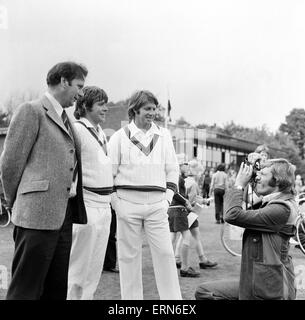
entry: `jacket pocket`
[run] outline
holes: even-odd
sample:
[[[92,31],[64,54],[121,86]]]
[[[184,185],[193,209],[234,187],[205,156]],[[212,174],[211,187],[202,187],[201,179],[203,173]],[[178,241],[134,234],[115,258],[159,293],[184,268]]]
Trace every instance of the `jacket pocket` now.
[[[259,299],[270,300],[276,300],[283,299],[283,269],[282,265],[269,265],[257,262],[254,262],[253,267],[253,295]]]
[[[30,193],[32,192],[47,191],[49,188],[49,180],[40,180],[38,181],[32,181],[25,184],[21,186],[19,192],[22,194]]]

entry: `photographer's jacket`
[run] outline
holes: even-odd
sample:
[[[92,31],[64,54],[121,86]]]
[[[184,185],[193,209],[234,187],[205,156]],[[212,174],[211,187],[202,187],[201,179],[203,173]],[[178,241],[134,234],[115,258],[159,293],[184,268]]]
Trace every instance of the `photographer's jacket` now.
[[[232,189],[227,194],[225,200],[225,221],[231,224],[245,228],[243,236],[243,244],[241,266],[239,296],[239,300],[274,299],[295,299],[296,293],[294,282],[294,273],[292,260],[289,254],[289,238],[295,234],[295,223],[297,216],[297,207],[292,194],[275,193],[264,197],[261,206],[256,210],[242,210],[243,192],[240,190]]]

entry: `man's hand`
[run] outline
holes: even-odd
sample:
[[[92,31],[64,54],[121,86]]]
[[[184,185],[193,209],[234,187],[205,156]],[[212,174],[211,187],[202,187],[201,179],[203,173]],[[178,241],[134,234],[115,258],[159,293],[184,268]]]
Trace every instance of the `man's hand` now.
[[[242,186],[244,189],[249,182],[252,176],[253,170],[253,169],[252,165],[247,165],[243,162],[240,167],[240,169],[236,178],[235,185],[236,186]]]
[[[194,202],[199,204],[203,204],[203,197],[198,195],[196,195],[194,201]]]
[[[189,200],[187,200],[185,204],[185,206],[188,211],[192,211],[193,208]]]

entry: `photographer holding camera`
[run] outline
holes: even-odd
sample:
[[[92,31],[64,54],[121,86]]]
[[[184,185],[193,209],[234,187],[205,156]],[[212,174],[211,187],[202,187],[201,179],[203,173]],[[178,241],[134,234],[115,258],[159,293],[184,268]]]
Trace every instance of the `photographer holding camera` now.
[[[217,281],[204,283],[197,288],[195,295],[197,300],[222,300],[226,299],[233,300],[267,300],[271,299],[278,300],[291,300],[296,298],[296,290],[294,282],[295,275],[292,260],[289,254],[289,240],[295,233],[295,223],[297,216],[297,208],[294,198],[294,177],[295,167],[284,159],[271,159],[263,162],[261,168],[256,172],[255,183],[255,192],[263,198],[258,209],[246,210],[242,209],[243,191],[253,176],[253,166],[242,163],[233,189],[228,192],[225,199],[225,222],[244,228],[240,276],[239,282],[235,280]]]
[[[244,193],[244,203],[243,208],[246,209],[258,209],[257,205],[259,205],[261,201],[262,196],[258,196],[254,191],[255,183],[254,176],[255,178],[256,173],[260,168],[264,161],[268,160],[270,157],[270,153],[269,148],[265,145],[263,144],[258,146],[253,153],[250,153],[246,158],[245,163],[249,165],[250,163],[253,167],[253,175],[248,184],[245,188]]]

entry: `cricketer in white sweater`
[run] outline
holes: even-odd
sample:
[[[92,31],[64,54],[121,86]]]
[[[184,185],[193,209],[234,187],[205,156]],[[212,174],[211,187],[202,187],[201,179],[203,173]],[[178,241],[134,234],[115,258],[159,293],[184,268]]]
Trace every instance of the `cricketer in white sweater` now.
[[[181,300],[181,293],[177,273],[174,254],[170,236],[167,210],[177,187],[179,174],[179,167],[172,140],[168,130],[157,126],[153,122],[146,132],[137,127],[133,122],[114,133],[109,142],[109,154],[113,163],[114,187],[116,191],[112,196],[112,205],[117,215],[117,232],[118,258],[120,273],[121,299],[136,300],[143,300],[142,267],[142,252],[143,232],[145,232],[151,251],[155,276],[159,295],[161,300]],[[146,109],[154,110],[150,103]],[[143,113],[148,112],[143,106]]]
[[[145,133],[135,125],[134,120],[130,124],[122,128],[113,134],[109,142],[109,155],[112,159],[113,165],[114,184],[118,197],[138,203],[151,203],[166,199],[170,204],[174,193],[177,189],[179,174],[179,166],[171,136],[169,131],[152,123],[151,128]],[[129,191],[141,191],[140,194]]]
[[[107,154],[107,148],[106,137],[100,125],[94,126],[86,117],[82,117],[74,123],[81,140],[83,183],[84,202],[86,207],[88,222],[84,225],[74,224],[68,276],[68,285],[67,300],[92,300],[100,279],[103,267],[104,259],[108,241],[111,219],[111,211],[110,206],[111,194],[113,187],[112,167],[111,160]]]

